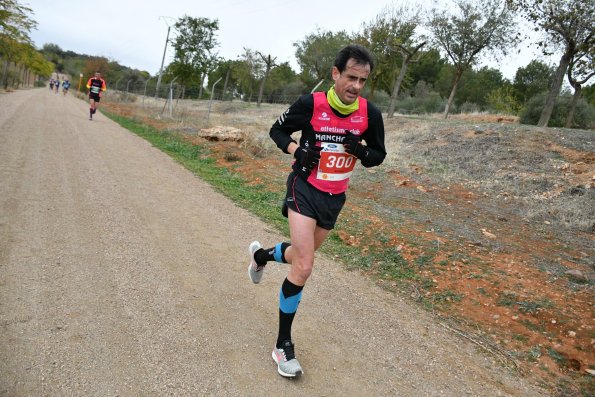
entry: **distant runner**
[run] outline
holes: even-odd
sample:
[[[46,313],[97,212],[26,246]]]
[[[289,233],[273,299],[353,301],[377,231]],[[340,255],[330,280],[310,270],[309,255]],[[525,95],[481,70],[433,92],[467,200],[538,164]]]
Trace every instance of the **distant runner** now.
[[[101,73],[98,71],[96,71],[94,77],[89,78],[86,86],[89,90],[90,110],[89,109],[90,114],[89,119],[91,121],[100,101],[101,93],[106,90],[106,85],[105,81],[101,77]]]
[[[68,79],[62,83],[63,87],[63,93],[65,96],[68,92],[70,85],[70,83]]]

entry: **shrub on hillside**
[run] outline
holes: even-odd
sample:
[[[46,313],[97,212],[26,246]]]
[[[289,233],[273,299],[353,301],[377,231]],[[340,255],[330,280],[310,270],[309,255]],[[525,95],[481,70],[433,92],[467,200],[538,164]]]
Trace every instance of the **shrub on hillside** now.
[[[439,113],[445,110],[446,101],[436,92],[429,92],[424,98],[414,97],[410,97],[399,100],[396,105],[397,112],[405,114],[420,114]],[[452,108],[451,112],[455,110]]]
[[[462,113],[466,114],[473,113],[479,113],[481,110],[480,106],[475,103],[471,102],[465,102],[457,109],[456,113]]]
[[[525,107],[521,112],[519,121],[523,124],[529,124],[536,125],[539,119],[545,103],[546,94],[538,94],[530,99]],[[594,107],[581,98],[577,103],[575,113],[573,126],[577,128],[588,129],[595,128],[595,107]],[[548,124],[549,127],[563,127],[571,104],[572,99],[572,95],[563,95],[558,97]]]
[[[498,114],[519,115],[520,106],[514,95],[514,90],[510,87],[499,87],[489,93],[486,99],[489,109],[489,110]]]

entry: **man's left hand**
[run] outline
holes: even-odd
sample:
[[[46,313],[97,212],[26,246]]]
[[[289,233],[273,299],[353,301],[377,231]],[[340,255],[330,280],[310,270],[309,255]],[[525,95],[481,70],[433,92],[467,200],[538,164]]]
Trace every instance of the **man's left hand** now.
[[[346,152],[360,159],[364,158],[368,156],[368,150],[367,146],[363,145],[361,142],[361,138],[349,131],[346,131],[346,135],[343,141],[343,143]]]

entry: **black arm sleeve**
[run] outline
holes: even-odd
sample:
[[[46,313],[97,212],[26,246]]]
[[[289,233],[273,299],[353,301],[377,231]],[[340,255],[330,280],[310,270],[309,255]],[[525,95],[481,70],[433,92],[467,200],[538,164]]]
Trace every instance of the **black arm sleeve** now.
[[[287,148],[290,143],[295,141],[291,136],[294,132],[302,130],[307,126],[308,126],[312,116],[314,103],[312,94],[302,96],[285,111],[272,126],[269,133],[270,136],[276,144],[283,152],[288,153]]]
[[[360,160],[363,166],[367,168],[380,165],[384,160],[386,156],[386,152],[384,140],[385,139],[384,126],[381,112],[376,106],[369,102],[368,103],[368,128],[362,136],[362,139],[366,144],[369,150],[369,155],[365,158]]]

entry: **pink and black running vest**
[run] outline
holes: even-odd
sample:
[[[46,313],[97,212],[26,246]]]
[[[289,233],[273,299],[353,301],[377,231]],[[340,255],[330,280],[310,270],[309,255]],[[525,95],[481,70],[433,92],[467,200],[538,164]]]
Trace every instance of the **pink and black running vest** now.
[[[334,194],[344,193],[347,189],[350,177],[355,166],[357,158],[345,152],[343,144],[343,140],[347,129],[356,135],[360,135],[368,129],[367,100],[359,96],[359,109],[348,116],[343,118],[337,116],[332,110],[324,92],[317,92],[313,94],[314,100],[314,107],[311,122],[316,138],[316,146],[322,146],[320,163],[314,168],[308,178],[308,182],[319,190]]]

